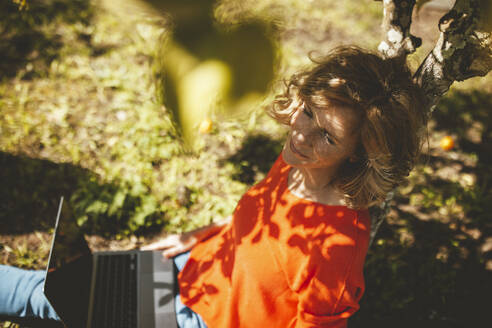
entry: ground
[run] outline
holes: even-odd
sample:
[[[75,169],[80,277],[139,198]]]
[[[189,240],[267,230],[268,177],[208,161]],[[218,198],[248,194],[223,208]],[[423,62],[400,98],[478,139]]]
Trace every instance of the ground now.
[[[145,3],[125,1],[77,1],[45,0],[31,5],[27,12],[3,11],[7,16],[0,30],[0,68],[3,75],[0,86],[0,180],[2,184],[0,191],[0,263],[38,269],[45,268],[58,196],[63,195],[68,198],[78,222],[87,233],[90,246],[95,250],[130,249],[153,240],[163,233],[185,231],[228,215],[246,188],[263,177],[280,150],[285,130],[268,119],[257,103],[228,115],[219,110],[210,117],[211,126],[201,136],[197,151],[185,150],[179,138],[179,132],[159,93],[160,63],[166,50],[162,45],[169,32],[169,18]],[[389,326],[424,324],[441,327],[481,327],[492,286],[491,181],[491,148],[492,124],[490,116],[492,84],[489,76],[456,84],[435,110],[428,131],[429,140],[419,165],[411,174],[406,184],[397,190],[388,216],[370,250],[365,269],[367,288],[360,310],[351,320],[351,327],[363,327],[373,323]],[[268,21],[271,26],[271,38],[278,48],[276,72],[279,80],[308,63],[306,54],[312,51],[322,53],[337,44],[352,43],[375,49],[380,38],[381,3],[371,1],[306,1],[284,0],[240,1],[224,0],[217,11],[224,25],[252,17]],[[436,7],[422,10],[414,19],[413,32],[424,39],[424,46],[409,59],[413,69],[428,51],[437,37],[437,21],[443,11]],[[438,147],[443,136],[451,136],[456,144],[449,151]],[[267,104],[280,83],[272,83],[272,90],[265,96]]]

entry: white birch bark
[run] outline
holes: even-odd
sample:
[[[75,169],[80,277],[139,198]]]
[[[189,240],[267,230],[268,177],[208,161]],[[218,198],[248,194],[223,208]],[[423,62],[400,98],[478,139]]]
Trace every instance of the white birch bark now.
[[[414,79],[424,89],[429,116],[441,97],[447,92],[454,81],[462,81],[475,76],[485,76],[492,68],[492,37],[490,20],[492,17],[486,17],[490,10],[490,0],[456,0],[452,9],[441,18],[439,22],[440,36],[434,48],[426,57],[415,74]],[[410,34],[411,16],[416,0],[383,0],[383,6],[384,10],[383,27],[386,36],[377,49],[386,57],[401,58],[403,62],[407,55],[415,51],[420,44],[420,40]],[[371,235],[371,244],[374,239],[378,228],[385,219],[389,210],[389,205],[394,193],[390,193],[388,198],[381,206],[370,209],[372,218]]]

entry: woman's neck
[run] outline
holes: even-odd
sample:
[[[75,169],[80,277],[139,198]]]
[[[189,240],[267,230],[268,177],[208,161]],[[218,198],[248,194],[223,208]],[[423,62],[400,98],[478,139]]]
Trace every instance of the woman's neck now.
[[[307,174],[301,170],[296,168],[292,168],[289,173],[288,178],[288,190],[298,197],[328,205],[345,205],[344,196],[332,185],[333,178],[328,175],[321,176],[317,176],[310,171],[311,174]]]

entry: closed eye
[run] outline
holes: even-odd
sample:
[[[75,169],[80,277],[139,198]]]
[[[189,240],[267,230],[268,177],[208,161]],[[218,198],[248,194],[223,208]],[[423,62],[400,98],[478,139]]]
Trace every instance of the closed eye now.
[[[336,139],[335,137],[326,130],[324,129],[322,129],[322,131],[323,137],[326,142],[331,145],[335,145],[337,140]],[[312,110],[305,104],[303,106],[303,112],[311,119],[315,118],[314,117],[314,114]]]
[[[314,114],[313,116],[313,113],[309,107],[304,104],[303,109],[305,110],[303,110],[306,115],[310,118],[313,118]]]
[[[336,144],[335,143],[335,142],[334,138],[330,135],[328,131],[324,130],[323,131],[323,136],[326,142],[327,142],[332,145]]]

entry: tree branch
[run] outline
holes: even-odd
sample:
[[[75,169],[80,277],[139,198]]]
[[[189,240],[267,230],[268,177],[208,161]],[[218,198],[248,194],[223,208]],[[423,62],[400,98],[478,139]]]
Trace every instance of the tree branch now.
[[[492,68],[492,25],[486,16],[492,7],[486,0],[456,0],[455,4],[451,10],[439,20],[440,37],[434,48],[424,60],[415,74],[414,78],[424,91],[426,104],[430,114],[441,97],[447,92],[454,81],[462,81],[475,76],[485,76]],[[384,10],[383,27],[386,32],[386,40],[379,45],[378,50],[386,57],[395,57],[404,59],[420,45],[420,40],[409,34],[412,10],[415,4],[415,0],[384,0]],[[372,243],[379,227],[386,217],[389,209],[389,203],[394,195],[392,191],[380,207],[371,208],[371,215],[372,219],[370,241]]]
[[[446,93],[454,81],[462,81],[475,76],[485,76],[492,68],[492,36],[490,32],[485,30],[485,17],[481,17],[485,11],[480,5],[482,0],[457,0],[453,8],[439,20],[440,37],[434,48],[424,60],[415,75],[416,82],[423,88],[430,111],[433,109],[442,95]]]
[[[369,210],[371,220],[370,237],[369,246],[371,246],[375,238],[377,232],[379,228],[384,221],[390,209],[390,203],[394,196],[394,191],[391,191],[387,196],[384,202],[377,206],[372,206]]]
[[[385,33],[385,39],[379,44],[378,49],[386,58],[399,58],[403,63],[408,55],[412,53],[421,45],[421,39],[410,34],[411,21],[413,9],[417,0],[383,0],[383,6],[384,10],[382,26]],[[370,240],[369,245],[374,241],[378,229],[385,219],[389,211],[389,204],[394,195],[394,192],[389,192],[386,199],[380,206],[375,206],[370,208],[371,224]]]
[[[383,29],[385,32],[385,39],[379,44],[378,49],[386,58],[400,58],[404,60],[408,54],[413,53],[421,44],[421,39],[410,34],[410,29],[413,9],[415,5],[416,0],[384,0],[383,3],[384,13],[382,25]]]

